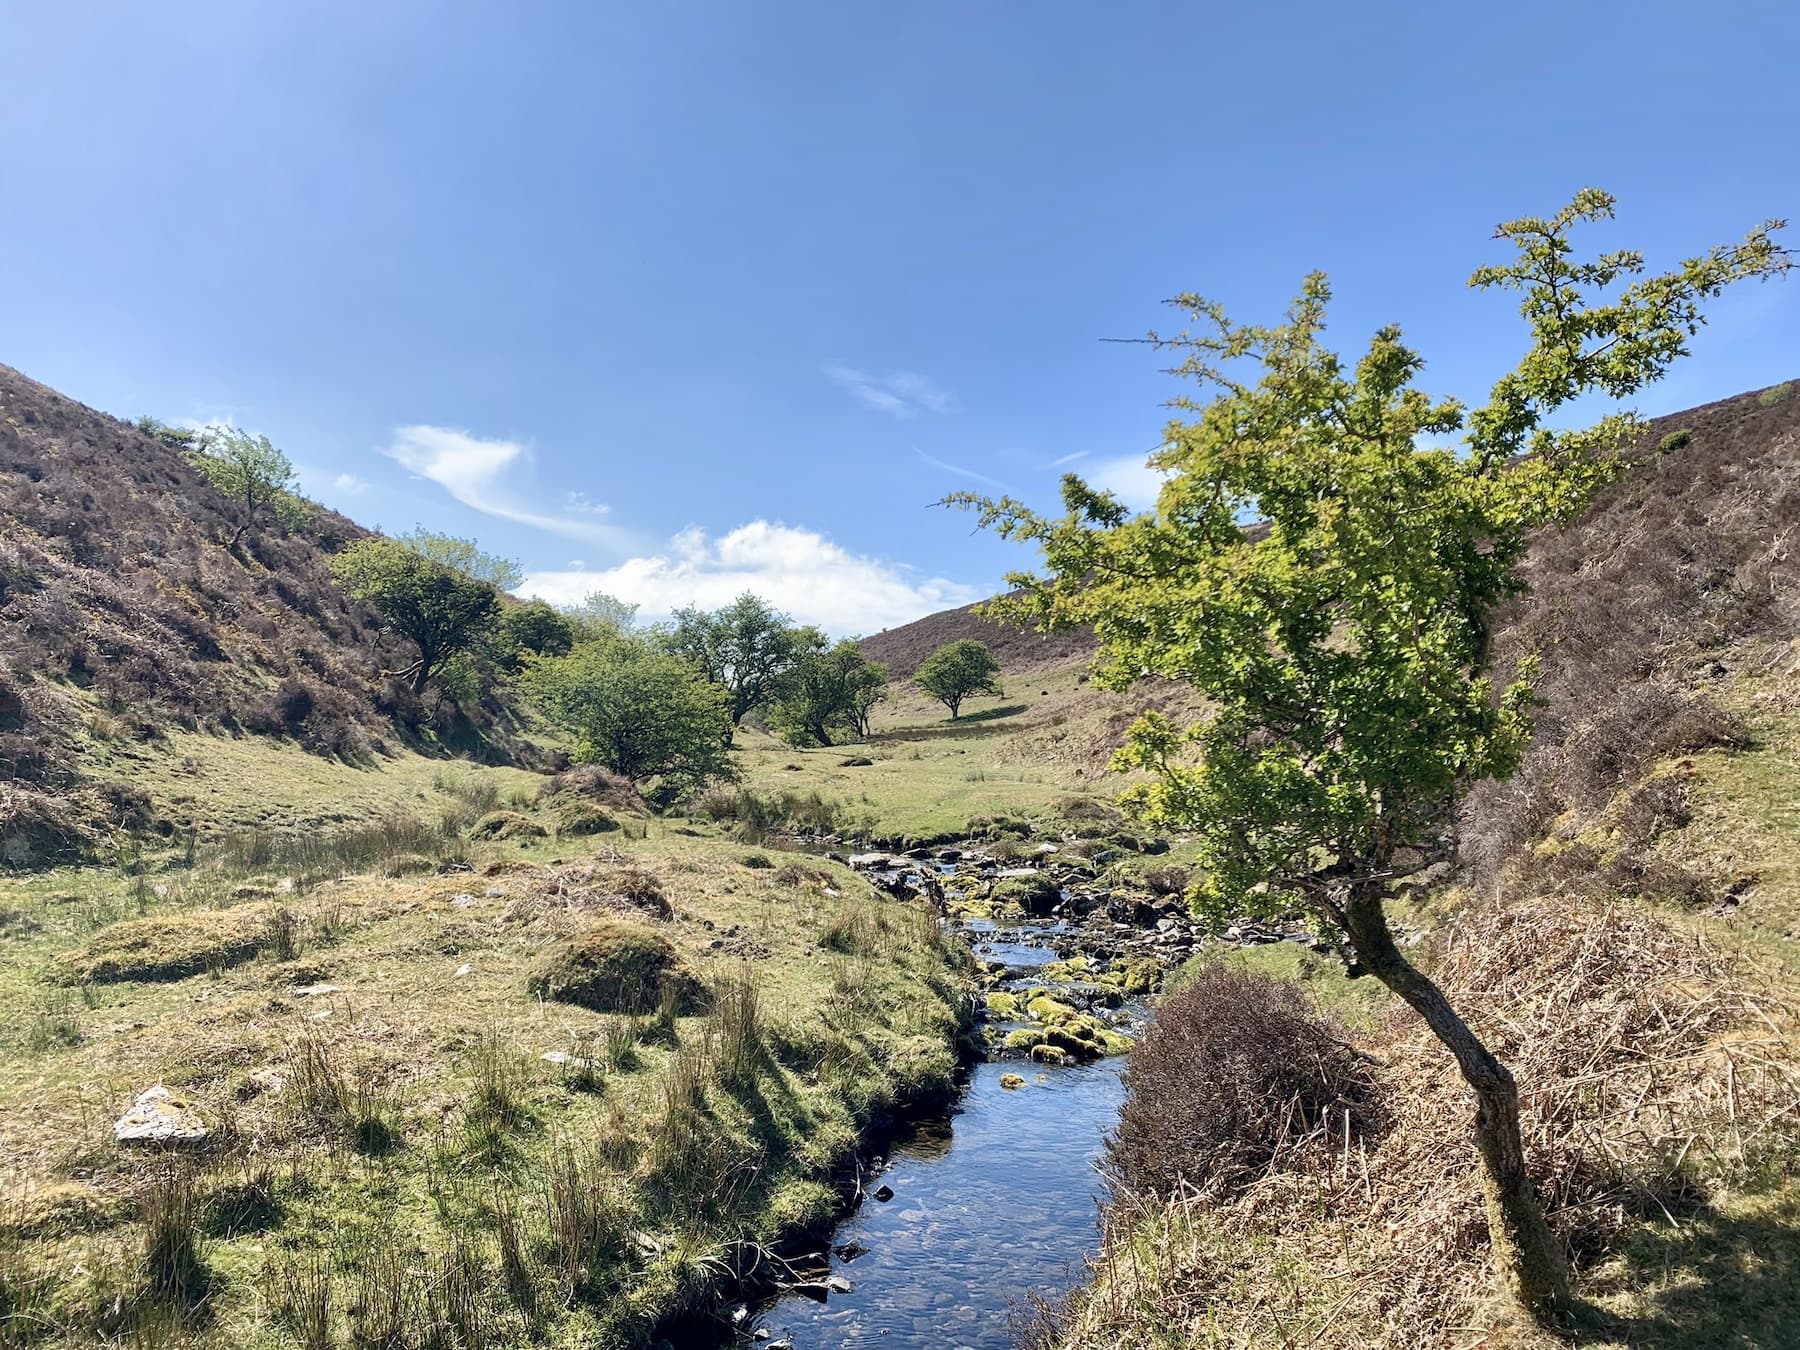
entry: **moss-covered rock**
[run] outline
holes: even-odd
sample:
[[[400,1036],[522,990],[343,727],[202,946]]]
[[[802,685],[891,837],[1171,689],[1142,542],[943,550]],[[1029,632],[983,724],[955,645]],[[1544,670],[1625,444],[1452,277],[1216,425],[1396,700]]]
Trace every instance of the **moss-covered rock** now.
[[[1080,1015],[1077,1009],[1045,992],[1035,992],[1026,1005],[1026,1014],[1036,1021],[1048,1024],[1066,1024]]]
[[[1017,1053],[1028,1053],[1044,1042],[1044,1032],[1037,1028],[1020,1028],[1008,1033],[1002,1043],[1004,1050]]]
[[[996,883],[991,894],[992,903],[998,907],[1011,906],[1030,916],[1044,916],[1052,912],[1061,899],[1061,887],[1052,879],[1040,873],[1027,877],[1004,878]]]
[[[996,991],[986,995],[986,1007],[989,1017],[1001,1020],[1011,1020],[1019,1017],[1019,1004],[1015,996],[1008,992]]]
[[[660,934],[638,923],[608,922],[554,945],[528,980],[530,992],[537,997],[574,1004],[600,1012],[642,1014],[657,1010],[667,997],[680,1013],[698,1012],[707,1002],[704,984],[684,965],[674,946]]]

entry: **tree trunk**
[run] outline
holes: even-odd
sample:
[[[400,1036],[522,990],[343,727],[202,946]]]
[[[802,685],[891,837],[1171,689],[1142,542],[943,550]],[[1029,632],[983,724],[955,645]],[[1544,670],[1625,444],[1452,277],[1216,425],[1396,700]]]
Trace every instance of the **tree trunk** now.
[[[1367,882],[1352,893],[1344,909],[1351,944],[1358,961],[1417,1012],[1453,1055],[1478,1101],[1473,1131],[1483,1166],[1483,1185],[1494,1264],[1508,1292],[1529,1312],[1540,1319],[1564,1310],[1570,1302],[1568,1271],[1562,1249],[1548,1225],[1527,1172],[1520,1130],[1517,1086],[1511,1074],[1469,1028],[1433,981],[1408,962],[1393,940],[1386,921],[1380,884]]]
[[[422,659],[414,673],[411,682],[411,690],[416,695],[422,695],[430,679],[430,666]]]

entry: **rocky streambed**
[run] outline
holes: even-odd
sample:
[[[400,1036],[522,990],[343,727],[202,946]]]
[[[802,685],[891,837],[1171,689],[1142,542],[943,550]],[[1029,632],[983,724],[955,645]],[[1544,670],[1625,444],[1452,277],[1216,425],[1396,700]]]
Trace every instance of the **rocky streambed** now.
[[[1177,897],[1130,879],[1108,879],[1107,856],[1066,855],[1060,845],[992,848],[974,842],[937,848],[857,854],[847,861],[896,898],[924,898],[936,906],[946,927],[967,942],[983,974],[985,1059],[972,1066],[965,1089],[947,1115],[920,1122],[871,1166],[861,1203],[814,1258],[797,1262],[790,1289],[759,1307],[737,1310],[739,1343],[776,1350],[863,1346],[1007,1350],[1016,1309],[1034,1297],[1054,1297],[1082,1278],[1082,1260],[1098,1243],[1099,1159],[1121,1099],[1124,1057],[1163,978],[1205,942]],[[1236,931],[1229,941],[1312,940],[1296,926]]]

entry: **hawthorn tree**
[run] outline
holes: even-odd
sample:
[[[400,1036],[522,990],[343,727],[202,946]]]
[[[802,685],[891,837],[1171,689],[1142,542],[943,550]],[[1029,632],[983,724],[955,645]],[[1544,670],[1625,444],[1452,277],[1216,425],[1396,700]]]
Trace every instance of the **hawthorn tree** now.
[[[972,694],[998,696],[1003,692],[997,678],[1001,666],[987,646],[976,639],[959,639],[937,649],[915,673],[914,682],[949,709],[952,722],[958,718],[961,703]]]
[[[471,649],[486,635],[499,616],[499,597],[494,585],[425,555],[409,541],[375,536],[352,542],[331,559],[332,575],[352,598],[371,604],[391,627],[416,645],[418,659],[400,670],[384,673],[408,680],[417,694],[454,659]]]
[[[1703,321],[1702,305],[1730,283],[1787,271],[1792,258],[1771,240],[1777,221],[1658,274],[1631,250],[1578,260],[1570,238],[1578,226],[1612,218],[1614,198],[1590,188],[1552,217],[1513,220],[1496,231],[1513,253],[1473,274],[1472,287],[1518,292],[1530,335],[1524,356],[1474,409],[1415,387],[1423,363],[1394,326],[1379,330],[1353,366],[1321,343],[1330,291],[1323,275],[1310,275],[1282,323],[1235,325],[1217,305],[1190,294],[1172,301],[1193,327],[1149,342],[1180,355],[1173,372],[1216,390],[1210,401],[1183,399],[1152,464],[1166,477],[1154,510],[1138,515],[1071,475],[1063,480],[1064,516],[1046,519],[1016,502],[959,495],[990,526],[1041,548],[1045,575],[1012,577],[1018,594],[992,605],[997,615],[1049,627],[1092,623],[1100,644],[1097,679],[1115,689],[1147,676],[1189,681],[1212,711],[1188,727],[1152,712],[1132,726],[1114,768],[1148,772],[1123,798],[1148,821],[1194,832],[1204,865],[1189,901],[1209,921],[1305,911],[1356,974],[1371,973],[1414,1009],[1453,1055],[1477,1102],[1474,1125],[1495,1264],[1509,1292],[1540,1316],[1568,1301],[1566,1264],[1526,1172],[1515,1080],[1391,936],[1383,906],[1392,885],[1452,852],[1450,803],[1473,782],[1511,775],[1531,732],[1531,664],[1497,688],[1489,670],[1489,633],[1497,605],[1524,589],[1519,567],[1530,530],[1566,523],[1628,467],[1637,422],[1623,410],[1571,427],[1555,416],[1583,395],[1621,401],[1662,375]]]
[[[867,737],[871,712],[887,695],[887,668],[867,659],[856,642],[844,639],[832,647],[817,629],[801,629],[796,633],[797,656],[774,707],[774,723],[793,740],[828,746],[841,734]]]
[[[424,558],[474,580],[485,583],[497,591],[512,591],[523,581],[524,573],[518,561],[484,551],[476,540],[427,530],[421,526],[399,536],[399,541]]]
[[[286,525],[294,525],[304,517],[304,504],[299,495],[291,461],[264,436],[254,436],[238,428],[209,429],[192,442],[191,462],[215,489],[233,500],[242,513],[227,546],[231,552],[238,555],[243,537],[264,514]],[[143,429],[170,444],[171,429]]]
[[[799,654],[797,631],[788,616],[748,591],[727,606],[711,612],[689,607],[673,612],[674,625],[664,634],[663,642],[670,651],[694,663],[707,678],[725,687],[732,728],[740,725],[747,715],[772,703]]]
[[[659,776],[679,791],[689,791],[712,779],[731,776],[728,744],[731,726],[725,689],[704,677],[692,663],[639,637],[617,636],[581,643],[566,655],[535,659],[527,666],[522,682],[550,718],[576,737],[578,759],[600,764],[636,782]]]

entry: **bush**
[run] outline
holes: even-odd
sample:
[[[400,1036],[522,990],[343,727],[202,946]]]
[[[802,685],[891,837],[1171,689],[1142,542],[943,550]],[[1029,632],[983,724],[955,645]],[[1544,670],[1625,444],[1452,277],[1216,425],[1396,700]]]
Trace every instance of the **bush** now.
[[[1131,1057],[1117,1131],[1106,1143],[1107,1163],[1115,1184],[1128,1192],[1167,1196],[1186,1186],[1217,1194],[1249,1183],[1307,1137],[1342,1127],[1347,1111],[1353,1132],[1367,1135],[1377,1123],[1374,1081],[1364,1059],[1310,1011],[1300,991],[1290,983],[1223,966],[1207,966],[1189,986],[1162,1002]]]
[[[1766,408],[1772,407],[1784,401],[1792,390],[1792,382],[1786,382],[1769,388],[1758,395],[1757,401],[1760,406]]]
[[[673,945],[661,935],[640,925],[617,922],[605,923],[553,947],[528,981],[531,994],[540,998],[575,1004],[595,1011],[639,1015],[654,1012],[667,1003],[683,1014],[701,1010],[706,1001],[704,986],[683,964]]]
[[[1664,454],[1674,453],[1686,447],[1691,443],[1692,437],[1690,430],[1682,429],[1664,436],[1659,443],[1658,450]]]

